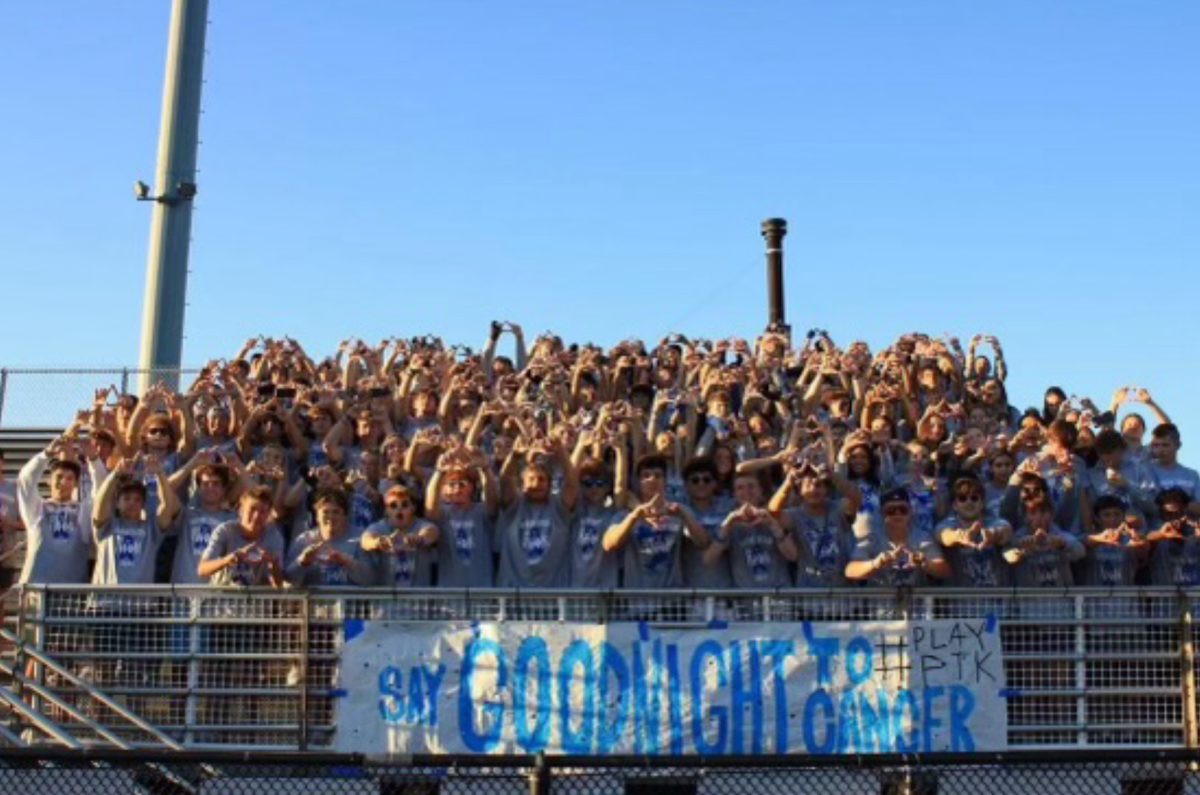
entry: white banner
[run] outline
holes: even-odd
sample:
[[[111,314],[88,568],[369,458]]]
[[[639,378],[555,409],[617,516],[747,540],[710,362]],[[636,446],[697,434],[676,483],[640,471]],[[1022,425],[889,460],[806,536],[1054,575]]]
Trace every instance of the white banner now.
[[[680,755],[787,753],[828,754],[996,751],[1006,748],[1007,715],[999,630],[995,619],[925,621],[764,623],[663,630],[637,624],[586,625],[513,622],[437,626],[391,622],[347,622],[341,669],[335,747],[337,751],[371,753],[515,753]]]

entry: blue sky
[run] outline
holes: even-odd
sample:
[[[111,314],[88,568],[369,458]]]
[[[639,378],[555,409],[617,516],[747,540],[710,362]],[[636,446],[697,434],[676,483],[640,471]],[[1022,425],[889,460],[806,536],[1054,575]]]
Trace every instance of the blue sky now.
[[[776,214],[789,218],[787,293],[789,321],[879,346],[906,330],[996,333],[1007,345],[1014,403],[1031,405],[1049,383],[1104,400],[1122,383],[1150,387],[1200,448],[1193,322],[1200,251],[1200,109],[1194,84],[1200,71],[1200,4],[1188,2],[653,2],[353,2],[212,0],[185,348],[188,364],[232,353],[248,335],[291,333],[315,352],[333,351],[338,339],[426,333],[477,346],[493,316],[599,343],[669,332],[752,335],[762,326],[766,302],[759,220]],[[136,363],[150,210],[132,200],[132,182],[153,177],[169,2],[8,0],[0,5],[0,174],[0,254],[8,296],[0,363],[9,366],[98,366]]]

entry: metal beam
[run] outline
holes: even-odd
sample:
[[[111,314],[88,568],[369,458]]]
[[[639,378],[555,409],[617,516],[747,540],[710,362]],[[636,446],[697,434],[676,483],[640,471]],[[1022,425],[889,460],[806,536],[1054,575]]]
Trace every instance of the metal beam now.
[[[139,365],[142,370],[178,370],[181,360],[193,199],[196,192],[196,170],[200,109],[208,0],[173,0],[164,85],[155,188],[155,201],[151,224]],[[158,376],[143,371],[139,386],[142,393]],[[165,378],[172,387],[177,386],[176,376]]]

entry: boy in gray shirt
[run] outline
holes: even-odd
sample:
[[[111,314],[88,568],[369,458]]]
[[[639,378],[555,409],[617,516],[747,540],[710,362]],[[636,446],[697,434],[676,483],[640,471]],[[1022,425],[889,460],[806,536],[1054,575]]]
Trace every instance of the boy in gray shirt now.
[[[730,554],[729,564],[733,583],[738,588],[759,589],[788,587],[792,584],[787,564],[796,561],[798,555],[795,541],[778,520],[763,505],[765,498],[763,486],[757,473],[738,474],[734,482],[734,496],[740,505],[727,516],[704,554],[706,565],[719,565],[727,550]]]
[[[290,585],[302,587],[325,586],[370,585],[376,574],[364,557],[359,536],[350,532],[350,501],[345,491],[338,489],[323,489],[315,495],[314,506],[318,527],[300,533],[292,543],[284,575]]]
[[[210,542],[198,565],[198,575],[213,583],[222,585],[283,587],[284,583],[282,560],[284,556],[284,541],[278,529],[270,524],[273,499],[272,489],[265,486],[254,486],[244,492],[239,501],[237,519],[218,526],[213,532]]]
[[[167,487],[165,474],[158,458],[148,457],[144,466],[145,472],[157,482],[159,496],[154,517],[146,516],[147,490],[145,484],[134,476],[136,461],[124,458],[112,473],[107,476],[100,486],[93,514],[93,535],[96,546],[96,562],[92,579],[93,585],[153,584],[156,554],[165,533],[169,531],[179,509],[178,500],[173,489]]]
[[[85,583],[92,542],[91,521],[91,502],[88,494],[76,495],[82,469],[73,457],[59,458],[70,454],[62,440],[56,440],[44,451],[31,458],[19,472],[17,494],[19,511],[26,528],[27,552],[19,583]],[[39,492],[39,483],[48,466],[50,470],[50,498],[44,501]],[[88,460],[89,469],[93,470],[93,483],[103,479],[103,464],[97,460]]]

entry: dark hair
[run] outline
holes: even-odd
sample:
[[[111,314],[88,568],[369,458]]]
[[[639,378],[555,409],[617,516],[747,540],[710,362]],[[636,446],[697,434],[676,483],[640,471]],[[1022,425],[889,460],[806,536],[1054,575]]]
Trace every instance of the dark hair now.
[[[715,463],[710,457],[699,457],[693,458],[686,462],[682,472],[683,477],[686,478],[698,473],[706,473],[711,474],[715,480],[718,475]]]
[[[340,508],[345,512],[349,513],[349,499],[345,491],[341,489],[325,487],[317,490],[313,502],[314,508],[324,503],[332,503]]]
[[[140,480],[132,478],[128,478],[120,482],[117,489],[117,496],[119,497],[127,493],[137,493],[144,501],[147,496],[147,486]]]
[[[1052,423],[1058,416],[1058,412],[1057,408],[1051,409],[1048,399],[1052,395],[1058,397],[1061,404],[1067,400],[1067,396],[1064,390],[1057,386],[1051,386],[1046,390],[1041,415],[1044,423]]]
[[[580,464],[578,468],[578,473],[580,478],[589,477],[596,477],[610,479],[611,475],[608,468],[604,462],[596,459],[587,459]]]
[[[82,469],[78,463],[74,461],[61,459],[55,459],[49,466],[51,472],[61,469],[71,471],[78,480],[81,476]]]
[[[222,484],[226,489],[230,484],[230,474],[227,467],[219,464],[205,464],[198,467],[195,471],[195,478],[197,482],[203,477],[207,475],[215,477],[221,480]]]
[[[1170,502],[1182,503],[1186,507],[1191,501],[1189,493],[1181,487],[1171,487],[1160,492],[1156,495],[1155,502],[1160,509],[1166,504]]]
[[[969,488],[974,491],[983,494],[985,490],[983,485],[979,478],[972,474],[964,474],[956,478],[953,482],[951,492],[956,493],[966,488]]]
[[[1098,517],[1102,511],[1112,509],[1118,509],[1125,512],[1127,506],[1121,498],[1115,495],[1108,494],[1098,497],[1093,506],[1093,514]]]
[[[1181,436],[1178,427],[1173,423],[1162,423],[1155,427],[1152,433],[1152,439],[1168,440],[1172,440],[1178,443],[1181,442]]]
[[[249,501],[264,502],[269,504],[273,504],[273,491],[270,487],[262,485],[257,485],[249,488],[244,491],[239,499],[239,505]]]
[[[634,470],[635,475],[640,477],[644,470],[659,470],[666,474],[669,468],[666,457],[655,453],[650,453],[639,457],[635,463]]]
[[[1117,452],[1126,448],[1126,443],[1123,437],[1115,430],[1107,427],[1095,436],[1095,451],[1099,454],[1108,454]]]
[[[1047,430],[1047,435],[1057,441],[1064,447],[1069,449],[1073,449],[1078,439],[1078,430],[1073,424],[1064,419],[1057,419],[1051,422]]]

